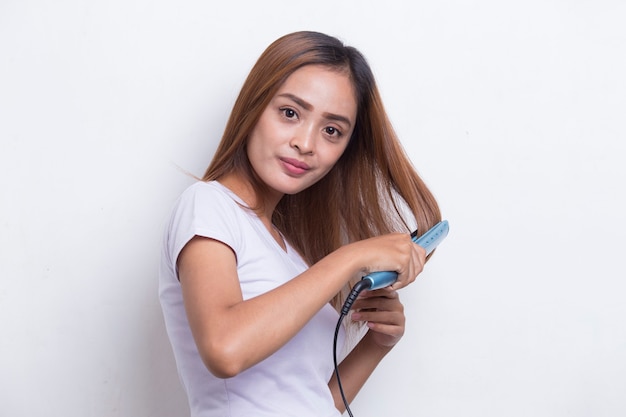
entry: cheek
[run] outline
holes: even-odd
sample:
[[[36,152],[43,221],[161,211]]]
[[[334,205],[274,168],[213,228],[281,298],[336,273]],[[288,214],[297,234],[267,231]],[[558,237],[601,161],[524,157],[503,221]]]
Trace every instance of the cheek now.
[[[267,147],[264,146],[260,136],[259,137],[258,132],[254,131],[250,136],[248,142],[246,146],[246,152],[248,160],[254,171],[257,173],[260,167],[262,170],[264,157],[263,150]]]
[[[343,143],[339,145],[336,145],[334,150],[333,151],[335,162],[337,162],[342,156],[346,151],[346,148],[347,150],[349,144],[349,140],[348,140]]]
[[[267,148],[276,146],[282,143],[288,135],[287,129],[283,126],[281,126],[277,123],[271,120],[264,120],[263,118],[257,123],[250,136],[250,145],[257,150],[263,150]]]
[[[326,165],[326,170],[325,168],[326,173],[331,170],[333,166],[337,163],[345,151],[347,144],[343,146],[334,145],[325,151],[324,156],[324,165]]]
[[[255,127],[251,133],[248,140],[247,149],[248,155],[249,157],[253,155],[257,154],[262,151],[268,147],[269,143],[267,132],[267,127],[263,123],[259,122]]]

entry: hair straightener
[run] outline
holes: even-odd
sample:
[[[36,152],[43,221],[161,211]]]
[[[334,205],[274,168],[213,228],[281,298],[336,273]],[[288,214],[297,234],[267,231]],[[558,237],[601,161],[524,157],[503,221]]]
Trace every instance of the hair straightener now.
[[[417,238],[417,231],[412,233],[412,241],[426,250],[426,255],[430,254],[447,235],[449,230],[449,226],[447,220],[443,220],[429,230],[423,235]],[[379,271],[368,274],[361,279],[364,280],[369,281],[370,285],[367,289],[372,290],[383,288],[394,283],[397,278],[397,273],[392,271]]]
[[[354,302],[360,293],[364,290],[374,290],[386,287],[392,284],[396,281],[398,274],[394,271],[377,271],[364,276],[362,279],[355,284],[343,305],[335,332],[333,348],[334,363],[338,386],[347,412],[350,417],[353,417],[349,404],[344,394],[338,370],[336,347],[338,335],[341,323],[343,319],[349,312]],[[448,233],[449,229],[449,225],[447,220],[443,220],[434,226],[421,236],[417,238],[417,230],[411,234],[413,242],[425,249],[427,256],[444,240]]]
[[[373,290],[386,287],[394,283],[398,277],[396,271],[377,271],[364,276],[353,288],[350,294],[346,300],[342,308],[341,313],[347,315],[354,301],[364,289]],[[449,230],[449,225],[447,220],[443,220],[434,226],[421,236],[417,238],[417,231],[412,233],[412,241],[426,250],[426,255],[429,255],[444,239],[447,235]]]

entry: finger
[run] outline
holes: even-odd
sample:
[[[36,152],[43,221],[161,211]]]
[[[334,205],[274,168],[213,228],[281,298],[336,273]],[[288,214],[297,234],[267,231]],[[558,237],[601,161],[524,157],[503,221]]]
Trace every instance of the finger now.
[[[371,323],[381,324],[393,326],[399,326],[403,327],[405,322],[405,317],[403,313],[399,311],[371,311],[358,311],[353,313],[351,319],[354,321],[366,322]]]
[[[369,300],[369,302],[365,300],[353,306],[352,310],[356,312],[375,311],[384,311],[397,312],[404,313],[404,306],[398,300],[388,299],[377,299],[375,300]]]
[[[401,338],[404,334],[405,330],[403,326],[398,326],[387,324],[372,322],[367,322],[367,326],[370,330],[396,338]]]
[[[398,293],[389,286],[380,289],[374,290],[368,290],[362,291],[357,299],[362,299],[379,297],[394,298],[398,298]]]
[[[353,304],[351,308],[356,308],[356,306],[361,305],[371,305],[372,303],[379,302],[376,300],[394,300],[399,303],[399,296],[398,292],[394,290],[390,291],[380,291],[380,292],[376,294],[370,293],[363,297],[358,297]]]
[[[412,251],[407,270],[398,276],[398,280],[391,285],[391,289],[396,290],[403,288],[414,282],[418,276],[423,270],[426,256],[426,253],[424,249],[418,245],[412,244]]]
[[[404,278],[399,278],[398,280],[393,283],[390,287],[391,287],[391,289],[395,291],[403,288],[409,285],[411,282],[408,278],[402,279]]]

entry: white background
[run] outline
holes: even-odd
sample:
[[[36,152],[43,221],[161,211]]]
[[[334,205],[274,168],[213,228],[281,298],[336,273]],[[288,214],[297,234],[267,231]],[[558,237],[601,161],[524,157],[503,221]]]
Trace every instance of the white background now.
[[[186,416],[188,408],[178,381],[156,294],[158,253],[164,219],[174,199],[193,180],[182,171],[200,176],[209,162],[242,81],[261,51],[281,34],[309,28],[337,36],[364,52],[374,69],[391,118],[419,172],[434,191],[451,226],[450,234],[417,283],[402,292],[409,323],[405,338],[382,363],[352,407],[356,417],[391,416],[626,416],[625,192],[626,174],[626,3],[620,0],[434,1],[390,1],[226,2],[142,0],[80,1],[1,0],[0,9],[0,416],[127,417]]]

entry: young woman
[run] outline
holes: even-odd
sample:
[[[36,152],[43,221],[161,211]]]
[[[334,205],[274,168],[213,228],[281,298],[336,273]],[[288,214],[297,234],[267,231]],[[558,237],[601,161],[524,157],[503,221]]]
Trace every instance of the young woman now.
[[[160,298],[171,343],[193,416],[339,416],[344,407],[333,370],[332,344],[339,308],[352,285],[370,271],[398,271],[397,282],[385,289],[363,293],[353,306],[352,323],[366,323],[367,332],[338,366],[346,398],[352,400],[379,362],[403,336],[405,316],[396,291],[414,281],[426,262],[424,250],[411,242],[409,232],[417,226],[422,233],[441,220],[437,203],[408,160],[388,120],[371,71],[363,55],[330,36],[314,32],[297,32],[278,39],[263,53],[251,71],[234,106],[219,147],[203,178],[185,191],[176,204],[167,228],[160,271]],[[340,344],[346,340],[342,331]]]

